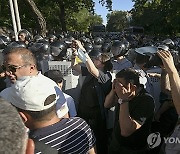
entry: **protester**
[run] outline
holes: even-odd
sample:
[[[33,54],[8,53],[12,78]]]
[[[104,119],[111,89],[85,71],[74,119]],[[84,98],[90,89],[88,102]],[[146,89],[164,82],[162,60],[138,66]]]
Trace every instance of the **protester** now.
[[[106,97],[105,103],[105,107],[108,108],[115,104],[116,104],[117,110],[116,118],[115,123],[115,127],[113,132],[112,141],[109,148],[109,153],[120,153],[125,154],[129,153],[133,154],[135,153],[140,154],[144,154],[148,152],[147,145],[147,138],[150,133],[151,123],[153,118],[154,112],[154,100],[151,95],[147,93],[143,87],[139,82],[139,74],[132,69],[124,69],[116,74],[116,78],[113,82],[112,89]]]
[[[6,92],[9,97],[5,98],[14,105],[17,109],[23,120],[25,124],[30,130],[29,137],[34,140],[35,144],[35,153],[52,153],[55,151],[62,153],[95,153],[94,149],[95,145],[95,139],[91,130],[87,124],[83,119],[77,117],[71,118],[63,118],[63,112],[67,112],[62,103],[59,112],[62,113],[61,116],[58,117],[56,113],[56,104],[58,99],[63,100],[59,97],[64,97],[58,93],[62,93],[58,86],[54,84],[52,84],[52,80],[41,75],[42,76],[28,76],[16,81],[10,88],[6,89]]]
[[[48,78],[44,76],[37,70],[36,60],[34,56],[31,51],[25,48],[14,48],[5,56],[4,65],[3,67],[7,77],[10,79],[12,86],[18,80],[20,80],[25,77],[28,76],[39,76],[43,78]],[[61,103],[64,101],[64,105],[64,106],[67,110],[66,114],[63,116],[68,116],[68,111],[67,103],[61,91],[60,95],[62,95],[61,98],[63,101],[61,101],[59,105],[59,103],[57,103],[57,114],[59,111],[59,106],[63,105]],[[9,96],[6,94],[6,90],[4,90],[1,95],[4,95],[5,98]],[[53,82],[50,84],[54,85],[58,85],[56,83],[51,80]],[[44,84],[46,84],[45,82]],[[59,116],[61,116],[60,114]]]
[[[161,68],[161,72],[160,83],[161,87],[160,91],[159,100],[160,105],[156,112],[155,111],[154,120],[151,127],[152,127],[151,129],[152,133],[156,133],[157,132],[160,134],[161,138],[161,142],[158,146],[151,149],[150,152],[153,154],[159,154],[164,144],[164,137],[168,137],[171,134],[175,127],[178,119],[178,115],[174,106],[172,97],[171,92],[170,84],[169,79],[167,72],[162,63]]]
[[[163,66],[161,74],[161,89],[159,101],[161,105],[155,114],[155,120],[154,125],[156,122],[156,125],[154,127],[155,131],[158,132],[156,131],[160,132],[161,136],[163,137],[167,136],[173,131],[178,119],[178,115],[174,106],[172,97],[171,92],[170,84],[169,79],[169,77],[166,71]]]
[[[169,77],[170,84],[172,97],[174,105],[179,116],[180,112],[180,106],[179,102],[180,98],[180,80],[179,75],[174,64],[173,58],[170,52],[168,51],[160,50],[162,51],[158,51],[158,54],[161,59],[162,59],[163,65],[167,72]],[[178,154],[180,150],[180,144],[177,142],[176,144],[175,142],[173,143],[168,142],[167,141],[165,150],[166,154]],[[176,138],[180,138],[180,127],[179,122],[178,124],[174,130],[174,131],[171,136],[171,137]]]
[[[106,131],[106,110],[104,109],[104,105],[103,105],[106,94],[108,94],[110,90],[111,86],[111,76],[109,71],[112,69],[112,63],[110,62],[110,58],[106,54],[102,54],[97,50],[93,50],[88,54],[83,52],[87,50],[85,50],[80,42],[76,40],[76,41],[73,42],[73,46],[74,54],[72,61],[72,68],[86,77],[83,83],[80,96],[78,107],[78,116],[86,120],[86,121],[91,127],[95,134],[96,139],[97,153],[104,154],[108,153],[107,144],[108,139]],[[75,63],[75,61],[76,55],[77,55],[86,67],[82,66],[79,64]]]
[[[113,65],[112,74],[112,80],[114,80],[116,73],[124,69],[133,67],[132,63],[127,59],[125,55],[126,55],[128,51],[128,47],[126,45],[125,41],[114,40],[111,47],[111,50],[110,50],[113,55],[113,59],[112,57],[111,61]],[[115,107],[113,107],[108,110],[108,121],[110,132],[110,139],[111,137],[112,130],[114,126],[115,116]]]
[[[0,122],[1,120],[0,131],[0,153],[4,154],[8,153],[9,154],[34,154],[34,142],[28,138],[27,130],[24,124],[15,107],[14,107],[8,102],[1,98],[0,99],[0,106],[1,104],[0,111]]]
[[[62,90],[63,88],[63,83],[64,81],[63,76],[61,72],[62,71],[56,70],[50,70],[46,72],[45,71],[44,75],[56,82],[60,89]],[[64,95],[67,102],[68,107],[69,111],[69,116],[71,117],[75,117],[77,114],[74,100],[71,96],[63,92]]]

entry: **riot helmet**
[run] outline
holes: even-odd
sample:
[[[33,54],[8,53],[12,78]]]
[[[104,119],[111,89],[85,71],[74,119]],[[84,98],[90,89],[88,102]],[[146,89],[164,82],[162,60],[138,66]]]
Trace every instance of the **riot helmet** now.
[[[102,52],[105,53],[106,53],[110,52],[111,48],[111,43],[107,42],[105,43],[103,43],[101,49],[102,47]]]
[[[84,47],[87,53],[90,53],[92,51],[93,47],[91,43],[86,43],[85,42]]]
[[[7,46],[3,51],[4,54],[6,54],[10,52],[13,48],[26,48],[26,44],[23,42],[19,41],[15,41],[13,42],[12,42],[9,44]]]
[[[37,42],[44,39],[43,38],[41,35],[40,35],[35,35],[33,39],[35,41],[33,42]]]
[[[64,60],[67,58],[67,48],[65,43],[60,41],[54,41],[56,42],[52,42],[50,45],[50,52],[53,57],[58,58]]]
[[[124,43],[118,40],[114,40],[116,41],[113,41],[111,48],[111,52],[115,58],[116,57],[117,57],[125,55],[127,53],[126,46]]]
[[[102,37],[95,37],[93,40],[95,45],[102,45],[104,41]]]
[[[48,42],[37,42],[33,43],[30,47],[27,48],[30,50],[34,53],[38,53],[36,54],[43,53],[49,53],[49,49],[50,47]]]
[[[90,58],[94,59],[99,58],[99,55],[100,57],[102,53],[101,53],[99,49],[93,48],[91,52],[88,53],[90,54],[88,54]]]
[[[56,39],[57,41],[57,37],[53,34],[49,34],[48,37],[49,43],[51,43],[55,41]]]
[[[18,37],[19,41],[26,42],[26,41],[30,42],[32,38],[31,34],[30,33],[30,32],[25,29],[21,29],[18,33]]]
[[[2,35],[0,37],[0,49],[4,49],[9,43],[10,42],[10,38],[8,36]]]

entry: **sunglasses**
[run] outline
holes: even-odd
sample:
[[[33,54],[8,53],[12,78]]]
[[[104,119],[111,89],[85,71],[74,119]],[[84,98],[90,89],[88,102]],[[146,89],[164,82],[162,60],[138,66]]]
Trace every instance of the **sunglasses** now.
[[[19,69],[25,66],[28,66],[26,65],[19,66],[11,65],[6,65],[8,66],[3,65],[1,66],[3,70],[4,71],[11,72],[15,73],[17,69]]]

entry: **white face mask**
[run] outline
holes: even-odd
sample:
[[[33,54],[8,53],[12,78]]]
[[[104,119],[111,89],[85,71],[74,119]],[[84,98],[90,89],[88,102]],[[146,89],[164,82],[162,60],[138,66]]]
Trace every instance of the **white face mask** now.
[[[18,78],[17,81],[21,82],[27,80],[28,80],[34,76],[22,76]]]

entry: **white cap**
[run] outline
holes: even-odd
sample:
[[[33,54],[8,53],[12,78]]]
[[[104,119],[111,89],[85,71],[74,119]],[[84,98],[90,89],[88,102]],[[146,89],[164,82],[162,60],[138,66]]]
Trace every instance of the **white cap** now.
[[[58,102],[58,107],[60,108],[61,114],[62,115],[63,115],[69,111],[67,109],[63,111],[64,107],[64,104],[66,101],[64,96],[62,92],[56,83],[50,79],[40,74],[36,75],[38,76],[27,76],[17,80],[14,85],[11,86],[13,87],[7,88],[0,93],[0,96],[10,102],[15,106],[18,108],[29,111],[40,111],[45,110],[51,107]],[[47,100],[48,97],[52,95],[52,99]],[[63,107],[61,110],[61,106]]]

